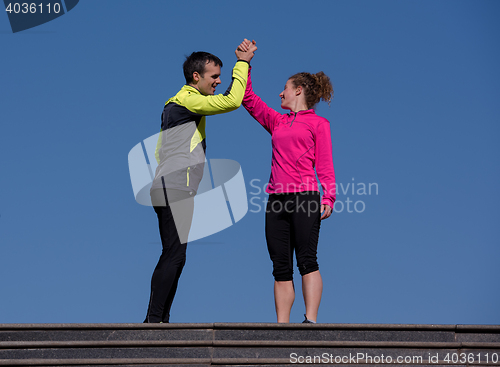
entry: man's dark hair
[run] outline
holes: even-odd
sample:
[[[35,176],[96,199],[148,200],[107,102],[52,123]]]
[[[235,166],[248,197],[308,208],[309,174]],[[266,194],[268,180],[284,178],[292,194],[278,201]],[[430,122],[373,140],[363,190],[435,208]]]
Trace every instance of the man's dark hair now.
[[[212,62],[217,66],[223,67],[222,61],[216,56],[212,54],[205,52],[193,52],[190,56],[186,57],[186,59],[183,65],[183,70],[187,85],[193,82],[193,73],[197,72],[203,77],[205,71],[205,67],[207,63]]]

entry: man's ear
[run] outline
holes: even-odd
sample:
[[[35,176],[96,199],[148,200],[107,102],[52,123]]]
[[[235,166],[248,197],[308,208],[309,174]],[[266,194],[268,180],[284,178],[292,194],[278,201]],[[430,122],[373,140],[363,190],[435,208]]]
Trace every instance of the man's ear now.
[[[193,71],[193,80],[196,84],[200,79],[201,77],[199,73],[195,71],[194,73]]]

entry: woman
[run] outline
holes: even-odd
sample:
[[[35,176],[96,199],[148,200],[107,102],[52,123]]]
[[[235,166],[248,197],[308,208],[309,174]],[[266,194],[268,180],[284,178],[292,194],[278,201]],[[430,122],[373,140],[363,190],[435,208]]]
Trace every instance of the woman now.
[[[314,107],[321,99],[329,103],[333,95],[333,89],[328,77],[322,71],[316,74],[298,73],[289,78],[284,89],[280,94],[282,108],[291,111],[286,114],[280,114],[266,105],[253,91],[249,69],[249,74],[243,104],[246,109],[272,136],[273,155],[270,180],[266,190],[270,195],[266,210],[266,239],[273,266],[275,304],[278,323],[288,323],[295,296],[293,281],[293,252],[296,252],[297,266],[302,276],[302,289],[306,310],[304,323],[316,323],[323,285],[317,261],[317,246],[319,237],[320,221],[331,216],[335,195],[335,179],[332,155],[332,147],[329,121],[315,114]],[[242,51],[252,50],[255,46],[255,42],[246,40],[239,46]],[[320,194],[315,169],[323,190],[323,196],[320,203]]]

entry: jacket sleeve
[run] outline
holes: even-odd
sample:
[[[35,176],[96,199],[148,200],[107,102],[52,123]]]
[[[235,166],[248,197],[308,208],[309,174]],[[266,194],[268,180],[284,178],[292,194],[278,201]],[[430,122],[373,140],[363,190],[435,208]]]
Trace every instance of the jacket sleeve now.
[[[232,72],[232,81],[226,93],[222,94],[206,96],[192,93],[187,95],[182,103],[189,111],[202,115],[213,115],[232,111],[237,109],[241,104],[246,87],[249,64],[244,61],[237,61]]]
[[[274,128],[282,115],[276,111],[269,107],[253,92],[250,72],[251,66],[248,71],[248,78],[245,93],[243,100],[243,105],[245,109],[249,112],[251,116],[261,124],[268,132],[272,134]]]
[[[329,121],[325,120],[319,124],[316,132],[315,163],[317,175],[323,190],[323,195],[321,203],[323,205],[329,205],[332,209],[336,198],[336,188],[334,168],[333,164],[332,147],[330,125]]]

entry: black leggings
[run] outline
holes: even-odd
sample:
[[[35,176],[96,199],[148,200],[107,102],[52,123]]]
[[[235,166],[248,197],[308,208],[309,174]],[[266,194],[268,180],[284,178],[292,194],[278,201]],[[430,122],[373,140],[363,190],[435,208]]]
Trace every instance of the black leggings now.
[[[191,225],[194,206],[194,197],[187,191],[158,189],[151,191],[151,197],[154,209],[158,217],[159,228],[162,245],[162,252],[157,265],[152,275],[150,300],[146,318],[144,322],[150,323],[169,322],[170,310],[176,291],[179,279],[186,260],[187,239]]]
[[[319,236],[321,209],[320,211],[320,197],[319,192],[300,192],[296,193],[270,194],[266,210],[266,237],[268,249],[273,265],[273,275],[276,281],[288,281],[293,280],[293,252],[296,251],[297,266],[302,276],[320,269],[317,262],[317,248]]]

